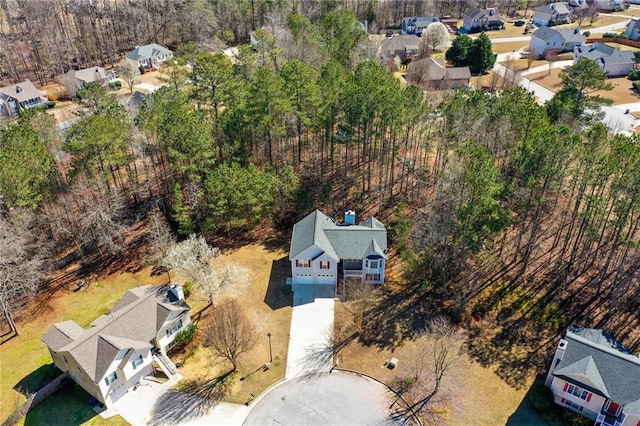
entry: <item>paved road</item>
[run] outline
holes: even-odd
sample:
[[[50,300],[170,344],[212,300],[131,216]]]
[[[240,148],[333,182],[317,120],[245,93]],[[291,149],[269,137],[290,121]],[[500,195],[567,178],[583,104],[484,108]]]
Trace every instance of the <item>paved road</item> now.
[[[311,378],[303,377],[288,381],[274,388],[253,407],[244,423],[247,426],[286,425],[388,425],[401,424],[389,417],[391,413],[389,409],[394,400],[385,386],[371,379],[345,372],[335,371]]]

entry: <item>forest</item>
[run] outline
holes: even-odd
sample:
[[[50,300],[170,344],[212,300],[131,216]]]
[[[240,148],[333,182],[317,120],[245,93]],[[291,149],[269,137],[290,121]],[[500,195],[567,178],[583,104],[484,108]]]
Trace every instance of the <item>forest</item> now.
[[[414,298],[416,313],[442,312],[469,330],[469,352],[483,363],[500,365],[499,373],[516,385],[524,373],[543,366],[560,333],[570,324],[606,329],[632,348],[640,346],[640,230],[640,150],[637,136],[612,135],[594,117],[584,83],[568,77],[560,98],[542,106],[522,88],[506,88],[492,97],[481,91],[459,90],[437,102],[414,86],[406,87],[373,56],[366,34],[356,20],[369,2],[256,2],[149,2],[154,8],[133,26],[108,28],[108,9],[119,2],[104,2],[105,13],[99,17],[73,9],[89,2],[52,2],[51,20],[74,21],[85,62],[106,61],[131,39],[176,43],[176,58],[163,68],[167,86],[148,96],[134,116],[103,87],[90,84],[76,95],[82,114],[65,135],[59,134],[53,117],[40,109],[24,111],[15,122],[3,122],[0,132],[0,302],[5,319],[11,321],[38,291],[55,284],[45,276],[75,259],[81,260],[80,276],[152,242],[158,217],[183,238],[195,232],[232,239],[259,225],[286,233],[294,222],[316,207],[336,216],[347,208],[375,215],[392,227],[390,244],[405,268],[405,293]],[[232,40],[244,38],[253,20],[260,23],[275,9],[286,29],[286,46],[267,31],[256,30],[256,46],[240,45],[237,60],[209,52],[207,27],[222,35],[234,21]],[[17,43],[33,43],[23,38],[44,33],[23,26],[54,22],[26,19],[11,24],[10,39]],[[210,5],[222,15],[196,13],[205,4]],[[2,61],[3,71],[10,75],[32,68],[11,69]],[[16,2],[26,16],[33,2]],[[62,53],[51,56],[63,62],[75,56]],[[200,33],[198,21],[211,18]],[[46,67],[66,67],[51,60]],[[378,2],[376,14],[388,3]],[[54,69],[40,70],[44,77]]]

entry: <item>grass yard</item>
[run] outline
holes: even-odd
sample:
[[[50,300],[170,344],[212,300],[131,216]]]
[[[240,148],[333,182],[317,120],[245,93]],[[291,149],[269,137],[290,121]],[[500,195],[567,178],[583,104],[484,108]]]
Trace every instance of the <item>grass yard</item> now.
[[[485,32],[490,39],[498,38],[511,37],[519,37],[524,35],[524,26],[517,27],[511,22],[506,22],[504,29],[500,30],[489,31]]]
[[[632,90],[632,82],[624,77],[615,77],[607,80],[615,86],[612,90],[597,91],[588,93],[590,95],[597,95],[609,98],[614,100],[614,105],[621,104],[640,102],[640,96],[636,92]],[[555,92],[561,90],[561,81],[559,76],[561,69],[553,69],[549,75],[547,71],[528,75],[527,77],[546,88]]]
[[[110,308],[127,289],[144,284],[157,284],[164,281],[165,276],[151,276],[151,267],[137,272],[126,272],[105,276],[81,291],[74,292],[75,284],[63,287],[32,304],[18,321],[20,335],[0,345],[0,359],[2,363],[0,378],[0,410],[3,420],[9,416],[17,403],[25,400],[24,396],[13,388],[19,387],[26,392],[35,391],[56,375],[48,350],[40,340],[52,324],[67,320],[73,320],[84,327],[100,315],[108,312]],[[36,407],[33,411],[45,411],[41,417],[46,419],[50,414],[44,402],[42,407]],[[98,416],[94,421],[100,425],[102,420]],[[86,397],[75,401],[87,401]],[[37,412],[31,417],[39,418]],[[61,399],[67,398],[62,394]]]
[[[248,268],[251,275],[247,287],[238,291],[240,301],[247,309],[247,315],[255,326],[258,336],[257,344],[251,351],[240,358],[239,370],[231,378],[229,391],[224,400],[236,403],[244,403],[263,392],[266,388],[283,378],[285,374],[291,315],[291,296],[283,291],[286,278],[289,274],[290,265],[286,252],[279,248],[268,248],[263,245],[248,245],[224,254],[226,259]],[[211,394],[216,383],[216,379],[230,370],[230,364],[222,359],[216,359],[208,349],[199,344],[194,344],[195,348],[173,357],[174,361],[183,362],[179,372],[186,378],[176,388],[198,394]],[[274,361],[266,372],[261,368],[270,359],[268,333],[271,333],[271,347]],[[198,323],[198,329],[205,326],[208,314],[215,306],[204,311]],[[202,340],[201,335],[197,334],[196,339]]]
[[[493,46],[493,52],[497,54],[507,53],[515,51],[527,49],[529,45],[529,41],[515,41],[513,42],[509,42],[493,43],[492,48]]]
[[[528,403],[526,397],[528,385],[534,381],[532,377],[523,389],[514,389],[489,369],[485,368],[471,360],[462,346],[451,372],[443,386],[449,400],[446,411],[440,414],[447,424],[467,424],[492,426],[499,424],[507,424],[511,421],[525,419],[527,425],[545,425]],[[351,341],[338,354],[335,360],[339,368],[356,370],[372,376],[392,386],[396,386],[415,371],[411,359],[418,356],[418,346],[409,338],[393,349],[389,347],[367,346],[358,341]],[[336,334],[344,336],[344,324],[349,323],[351,315],[343,303],[337,303],[336,308]],[[393,357],[400,361],[393,370],[384,367],[384,363]],[[524,424],[516,422],[511,424]]]

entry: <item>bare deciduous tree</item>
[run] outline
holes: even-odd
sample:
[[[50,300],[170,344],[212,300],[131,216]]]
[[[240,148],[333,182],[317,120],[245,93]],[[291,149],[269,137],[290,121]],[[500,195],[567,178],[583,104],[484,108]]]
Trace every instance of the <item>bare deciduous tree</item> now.
[[[442,393],[443,386],[447,375],[458,358],[459,345],[456,327],[447,319],[443,317],[436,317],[428,322],[426,327],[418,333],[415,355],[408,360],[412,373],[410,377],[405,378],[403,382],[406,386],[405,390],[410,396],[413,403],[405,414],[419,413],[433,416],[435,405],[443,405],[446,398]]]
[[[20,217],[14,217],[12,221],[0,216],[0,304],[1,314],[8,323],[12,331],[17,335],[19,331],[14,321],[14,314],[23,304],[24,299],[35,293],[39,284],[44,277],[44,265],[41,247],[35,247],[33,239],[30,234],[29,227],[30,218]]]
[[[253,325],[248,319],[239,303],[235,300],[224,300],[214,309],[210,320],[205,329],[205,343],[211,349],[213,353],[228,360],[232,365],[234,373],[237,369],[238,365],[238,358],[243,354],[251,350],[255,346],[257,338],[257,334]]]
[[[138,76],[140,75],[139,69],[132,64],[129,60],[123,60],[116,70],[119,78],[124,81],[131,94],[133,91],[133,86],[136,84]]]
[[[175,243],[175,237],[168,224],[159,209],[157,209],[149,215],[149,227],[150,229],[147,238],[149,245],[147,256],[150,263],[157,265],[161,264],[169,252],[171,248]],[[168,269],[167,270],[168,278],[171,279]]]

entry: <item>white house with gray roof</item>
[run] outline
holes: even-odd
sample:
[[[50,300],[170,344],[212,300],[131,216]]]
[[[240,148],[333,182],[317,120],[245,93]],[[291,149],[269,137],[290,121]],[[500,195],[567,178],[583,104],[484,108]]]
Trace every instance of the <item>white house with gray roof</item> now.
[[[623,51],[603,43],[595,43],[588,46],[578,46],[574,48],[574,64],[579,60],[584,58],[596,61],[600,69],[608,73],[608,77],[625,76],[629,74],[635,64],[635,54],[631,51]]]
[[[543,57],[550,52],[557,53],[573,51],[575,47],[583,45],[587,38],[581,33],[579,28],[569,28],[557,29],[546,27],[540,27],[532,34],[529,46],[529,51]]]
[[[145,68],[157,68],[173,56],[173,52],[167,48],[155,43],[141,46],[136,46],[135,49],[130,52],[126,55],[126,59],[136,62],[136,66],[142,66]]]
[[[46,93],[38,90],[29,79],[13,85],[0,88],[0,115],[9,116],[16,115],[21,109],[25,109],[35,107],[46,104],[48,100]]]
[[[625,28],[625,33],[629,39],[634,40],[636,40],[640,38],[640,19],[630,19]]]
[[[565,336],[559,343],[545,382],[554,394],[554,402],[595,420],[600,426],[636,426],[640,424],[640,357],[633,354],[612,336],[601,330],[576,327],[567,328]]]
[[[77,87],[83,87],[89,83],[96,83],[100,85],[106,85],[116,81],[117,79],[114,73],[106,70],[98,66],[76,70],[71,70],[66,73],[67,77],[73,80]]]
[[[169,377],[176,373],[175,367],[166,355],[167,349],[172,346],[177,333],[190,325],[190,307],[185,303],[181,286],[165,284],[158,286],[147,285],[131,289],[121,297],[108,315],[103,315],[92,322],[89,328],[84,329],[72,320],[54,324],[41,339],[47,346],[56,367],[65,372],[86,391],[102,404],[108,407],[134,387],[146,376],[154,373],[154,360]]]
[[[294,293],[301,286],[315,286],[332,295],[344,295],[344,281],[349,278],[353,278],[363,283],[383,284],[385,280],[385,269],[387,257],[387,232],[384,224],[372,217],[357,225],[354,211],[346,211],[343,223],[337,223],[331,218],[316,209],[294,225],[289,255],[291,263],[292,277],[291,282]]]
[[[572,11],[567,2],[554,2],[536,9],[535,9],[532,21],[535,24],[539,26],[550,26],[568,23],[570,23]]]

